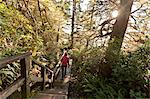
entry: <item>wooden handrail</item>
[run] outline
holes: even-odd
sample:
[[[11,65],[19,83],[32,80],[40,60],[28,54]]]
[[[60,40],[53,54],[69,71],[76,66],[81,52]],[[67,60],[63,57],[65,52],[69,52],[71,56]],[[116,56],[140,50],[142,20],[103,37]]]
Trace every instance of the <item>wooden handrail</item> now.
[[[47,67],[47,66],[42,64],[34,59],[32,59],[32,63],[37,65],[41,67],[41,75],[43,79],[42,82],[42,90],[46,89],[45,88],[46,79],[45,78],[46,74],[46,70],[47,70],[52,73],[52,76],[50,80],[51,80],[51,84],[53,87],[54,80],[58,74],[60,70],[60,66],[58,66],[56,65],[53,71]]]
[[[53,73],[54,72],[47,67],[47,66],[42,64],[34,59],[32,59],[32,63],[37,65],[43,68],[46,68],[48,71]]]
[[[28,52],[26,53],[14,56],[11,56],[7,58],[0,60],[0,69],[4,67],[8,64],[11,64],[13,62],[17,62],[15,61],[20,60],[21,70],[21,77],[20,77],[12,84],[7,88],[1,92],[0,93],[0,99],[5,99],[18,89],[20,87],[21,87],[22,99],[28,99],[30,94],[29,91],[30,93],[29,80],[29,69],[31,66],[31,57],[30,59],[31,52]]]
[[[12,62],[15,62],[19,60],[21,67],[21,77],[20,77],[12,84],[7,88],[1,92],[0,93],[0,99],[5,99],[18,89],[20,87],[21,87],[22,99],[28,99],[30,94],[30,89],[29,82],[30,84],[29,75],[29,71],[32,64],[32,63],[37,65],[41,67],[41,75],[43,79],[42,84],[42,88],[44,91],[46,82],[45,75],[46,77],[46,70],[47,70],[52,73],[52,79],[51,77],[52,82],[51,82],[53,86],[54,81],[60,70],[60,66],[55,66],[54,70],[50,70],[46,65],[43,65],[39,62],[35,60],[33,60],[31,61],[30,55],[33,53],[29,52],[28,52],[26,53],[14,56],[11,56],[7,58],[3,59],[0,60],[0,69],[7,66],[7,64],[12,64]]]
[[[20,60],[31,55],[31,52],[28,52],[26,53],[14,56],[9,56],[11,57],[5,58],[0,60],[0,69],[4,67],[5,67],[6,64],[9,64],[15,61]]]

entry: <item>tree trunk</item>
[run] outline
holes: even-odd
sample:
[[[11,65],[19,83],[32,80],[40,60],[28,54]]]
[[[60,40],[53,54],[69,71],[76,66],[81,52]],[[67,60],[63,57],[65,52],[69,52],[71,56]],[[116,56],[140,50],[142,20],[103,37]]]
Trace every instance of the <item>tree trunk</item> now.
[[[116,23],[114,25],[113,29],[108,45],[108,47],[105,54],[106,63],[103,64],[102,74],[106,76],[110,76],[112,71],[112,65],[115,65],[119,57],[119,55],[122,45],[125,33],[127,28],[129,17],[131,12],[131,8],[133,3],[133,0],[120,0],[120,9],[118,17],[117,16]]]
[[[73,0],[73,4],[72,17],[72,21],[71,34],[71,43],[70,48],[73,48],[74,39],[73,34],[74,36],[74,28],[75,18],[76,6],[76,0]]]
[[[58,27],[58,32],[56,38],[57,46],[56,50],[57,49],[56,55],[57,61],[58,62],[60,58],[59,56],[60,54],[59,41],[60,36],[59,32],[59,28]]]

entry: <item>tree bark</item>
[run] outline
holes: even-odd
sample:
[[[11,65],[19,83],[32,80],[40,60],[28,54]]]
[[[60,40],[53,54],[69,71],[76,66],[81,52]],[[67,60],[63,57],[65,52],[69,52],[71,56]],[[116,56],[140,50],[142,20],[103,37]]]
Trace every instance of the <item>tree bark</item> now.
[[[42,24],[42,30],[45,31],[45,28],[43,20],[42,15],[40,4],[40,2],[41,1],[37,0],[39,13],[40,15],[41,20]]]
[[[115,65],[117,61],[119,58],[119,56],[121,49],[124,37],[127,27],[129,18],[131,12],[131,8],[133,3],[133,0],[120,0],[120,9],[119,14],[114,25],[113,29],[108,45],[108,47],[105,54],[106,55],[105,57],[106,63],[103,64],[102,74],[106,76],[110,76],[112,71],[112,65]]]
[[[73,34],[74,36],[74,28],[75,18],[76,6],[76,0],[73,0],[73,4],[72,17],[72,21],[71,34],[71,43],[70,48],[73,48],[74,39]]]

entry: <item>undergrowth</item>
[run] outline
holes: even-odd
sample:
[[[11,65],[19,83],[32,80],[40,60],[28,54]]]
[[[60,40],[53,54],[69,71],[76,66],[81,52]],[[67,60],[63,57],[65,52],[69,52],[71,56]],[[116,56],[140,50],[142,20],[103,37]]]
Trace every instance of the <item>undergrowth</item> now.
[[[88,53],[86,51],[82,52],[82,54],[78,52],[78,60],[77,58],[74,62],[75,67],[74,67],[72,73],[73,71],[74,77],[77,79],[72,83],[72,88],[75,88],[74,91],[78,97],[82,97],[88,99],[88,98],[93,99],[113,98],[119,98],[117,99],[128,98],[148,98],[149,96],[149,85],[150,83],[149,78],[148,69],[150,65],[150,57],[149,52],[150,54],[150,48],[149,43],[138,49],[137,51],[128,53],[128,55],[120,55],[120,58],[118,62],[113,66],[112,67],[112,72],[113,70],[111,77],[108,78],[104,77],[100,74],[99,74],[101,63],[103,59],[103,53],[97,49],[92,51]]]

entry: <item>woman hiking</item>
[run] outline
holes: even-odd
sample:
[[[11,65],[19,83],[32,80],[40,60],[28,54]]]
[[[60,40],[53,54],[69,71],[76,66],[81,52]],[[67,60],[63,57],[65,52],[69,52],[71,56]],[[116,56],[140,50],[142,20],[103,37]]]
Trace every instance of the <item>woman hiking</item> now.
[[[68,66],[69,68],[69,58],[66,51],[65,53],[64,51],[64,53],[60,61],[61,61],[62,74],[62,80],[63,80],[66,74],[66,70]]]

